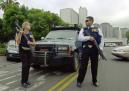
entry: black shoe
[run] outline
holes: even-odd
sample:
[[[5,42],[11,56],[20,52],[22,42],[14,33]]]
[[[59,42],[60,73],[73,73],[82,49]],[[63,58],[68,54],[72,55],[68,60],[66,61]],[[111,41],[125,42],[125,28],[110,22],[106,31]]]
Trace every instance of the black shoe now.
[[[27,88],[28,86],[28,84],[26,83],[22,83],[22,87]]]
[[[27,85],[31,85],[31,83],[30,82],[26,82]]]
[[[93,85],[96,87],[100,86],[99,85],[99,83],[97,82],[93,82]]]
[[[77,87],[82,87],[82,84],[78,82],[77,83]]]

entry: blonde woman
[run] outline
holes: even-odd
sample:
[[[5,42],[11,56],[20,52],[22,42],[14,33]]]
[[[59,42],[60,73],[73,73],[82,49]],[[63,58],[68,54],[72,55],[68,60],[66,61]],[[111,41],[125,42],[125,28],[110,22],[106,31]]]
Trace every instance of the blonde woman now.
[[[34,46],[35,44],[35,40],[33,36],[32,32],[30,32],[31,26],[30,28],[30,23],[28,22],[24,22],[22,25],[22,29],[20,31],[16,40],[19,45],[19,51],[22,63],[22,73],[21,78],[22,76],[21,81],[21,85],[26,88],[26,86],[27,88],[29,84],[30,85],[29,81],[28,80],[29,76],[29,72],[31,63],[31,58],[32,56],[30,46]]]

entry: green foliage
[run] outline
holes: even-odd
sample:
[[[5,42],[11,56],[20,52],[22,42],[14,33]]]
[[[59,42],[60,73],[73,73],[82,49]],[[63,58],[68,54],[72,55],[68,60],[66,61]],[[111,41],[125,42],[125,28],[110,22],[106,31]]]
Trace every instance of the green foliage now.
[[[8,8],[7,6],[3,16],[3,29],[2,34],[4,41],[7,41],[11,39],[14,39],[15,35],[15,30],[14,23],[15,19],[16,15],[15,17],[16,14],[18,18],[21,23],[22,23],[25,18],[22,12],[21,13],[21,8],[19,6],[15,5],[8,5]]]
[[[129,31],[126,32],[127,43],[129,43]]]
[[[5,55],[6,51],[6,49],[4,48],[0,48],[0,55],[3,54],[1,55]]]
[[[31,24],[31,31],[32,31],[34,35],[36,40],[39,40],[43,35],[43,37],[46,36],[46,35],[51,29],[53,25],[68,25],[64,23],[57,14],[51,13],[50,11],[46,11],[38,9],[29,9],[23,5],[24,6],[20,6],[18,3],[17,5],[15,0],[11,0],[9,1],[13,3],[8,4],[5,8],[4,6],[4,13],[2,23],[2,33],[1,31],[0,35],[2,35],[2,37],[0,41],[3,40],[2,43],[3,41],[5,42],[11,39],[14,39],[15,35],[15,30],[14,23],[16,19],[16,15],[19,21],[20,25],[21,26],[24,21],[28,20]],[[0,23],[1,25],[1,20]]]
[[[1,0],[0,3],[0,9],[1,9],[5,11],[8,7],[10,5],[15,5],[19,6],[20,5],[18,1],[17,3],[17,0]]]
[[[2,26],[3,22],[3,21],[4,20],[0,19],[0,32],[2,29],[3,24]]]
[[[5,54],[6,50],[6,45],[5,44],[1,44],[0,42],[0,55],[3,54]]]
[[[36,9],[31,9],[30,11],[29,9],[28,16],[28,20],[31,22],[32,26],[32,30],[34,35],[36,39],[40,39],[42,36],[46,36],[46,35],[51,29],[53,25],[59,25],[64,24],[62,20],[58,17],[59,16],[55,14],[48,11],[46,12],[42,10]]]
[[[0,43],[2,39],[2,35],[3,25],[3,21],[4,20],[0,19]]]
[[[0,43],[0,48],[6,48],[6,44],[2,43]]]
[[[36,39],[40,39],[41,37],[46,35],[48,33],[49,29],[47,28],[49,28],[47,22],[46,24],[46,19],[44,17],[43,11],[42,11],[38,9],[31,9],[30,11],[29,9],[28,15],[28,19],[30,22],[32,26],[31,27],[32,29],[31,30],[33,33]]]

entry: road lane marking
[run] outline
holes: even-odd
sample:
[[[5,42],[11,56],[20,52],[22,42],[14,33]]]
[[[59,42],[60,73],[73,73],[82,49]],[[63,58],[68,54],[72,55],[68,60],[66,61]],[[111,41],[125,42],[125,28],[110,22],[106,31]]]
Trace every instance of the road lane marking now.
[[[76,79],[78,75],[78,70],[79,70],[78,68],[77,72],[75,72],[67,76],[59,82],[49,89],[48,91],[53,91],[57,89],[58,90],[56,91],[62,91],[66,88]],[[92,66],[90,65],[92,64],[88,64],[88,67]],[[56,88],[60,88],[58,89]],[[65,85],[65,83],[66,83],[66,84]]]
[[[6,83],[6,85],[9,85],[18,81],[19,80],[16,80]]]
[[[20,70],[12,72],[5,74],[1,74],[0,77],[4,76],[15,73],[22,71]]]
[[[19,74],[15,75],[14,76],[3,79],[0,80],[1,81],[2,81],[15,77],[21,75]],[[6,85],[9,85],[14,83],[18,81],[19,80],[14,80],[14,81],[6,83]],[[42,72],[43,71],[38,71],[40,72],[37,72],[30,76],[31,77],[36,75]]]
[[[3,74],[10,72],[8,71],[0,71],[0,75]]]
[[[20,69],[19,70],[11,72],[7,71],[0,71],[0,77],[8,75],[12,75],[11,74],[13,75],[15,73],[17,73],[23,71]],[[30,72],[34,69],[30,68]],[[36,74],[39,72],[40,74],[40,72],[39,70]]]
[[[0,84],[0,91],[4,91],[8,89],[9,87],[8,86],[4,86]]]
[[[31,91],[44,84],[45,84],[46,80],[45,79],[41,81],[37,83],[36,83],[31,87],[27,89],[27,91]]]
[[[58,87],[68,80],[70,80],[68,79],[75,75],[75,73],[73,73],[67,76],[56,84],[49,89],[48,91],[53,91]]]
[[[20,69],[17,70],[17,71],[14,71],[9,73],[9,70],[8,73],[7,72],[5,73],[3,72],[3,74],[0,73],[0,77],[5,76],[10,74],[17,73],[17,72],[21,72],[22,70]],[[34,69],[30,68],[30,73]],[[7,73],[7,74],[6,73]]]
[[[46,77],[51,73],[47,73],[41,76],[36,79],[37,82],[31,87],[30,88],[26,88],[26,90],[25,91],[28,90],[26,91],[31,91],[44,84],[45,84],[46,80],[45,77]],[[19,90],[23,87],[18,86],[18,87],[11,90],[8,91],[23,91],[25,90]],[[42,72],[41,70],[40,72]],[[38,71],[38,73],[39,73],[39,72]],[[32,76],[32,75],[31,74],[31,76]]]
[[[47,73],[43,75],[38,77],[36,80],[37,81],[42,81],[43,80],[44,82],[45,77],[46,77],[51,73]]]
[[[27,91],[31,91],[44,84],[45,84],[46,80],[45,77],[46,77],[51,73],[47,73],[37,78],[36,81],[39,81],[36,83],[31,87],[27,89]]]
[[[64,91],[64,89],[68,87],[77,77],[77,74],[71,78],[68,82],[64,83],[65,84],[61,86],[57,91]]]
[[[32,87],[28,88],[27,88],[24,90],[19,90],[23,87],[18,87],[8,91],[31,91],[44,84],[45,84],[45,80],[43,80],[39,82],[34,84]]]
[[[34,76],[43,72],[44,71],[39,71],[33,74],[30,74],[30,77]]]
[[[9,80],[8,79],[16,77],[20,75],[21,74],[18,74],[11,76],[0,80],[0,82],[5,80]]]
[[[69,80],[62,85],[57,91],[64,91],[67,87],[71,85],[74,80],[78,77],[78,70],[77,73]],[[91,65],[92,64],[88,64],[88,69]]]

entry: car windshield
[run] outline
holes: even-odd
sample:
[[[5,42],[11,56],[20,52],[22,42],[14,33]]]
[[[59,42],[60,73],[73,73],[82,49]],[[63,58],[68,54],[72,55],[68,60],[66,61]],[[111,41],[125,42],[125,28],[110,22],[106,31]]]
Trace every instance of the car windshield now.
[[[46,39],[62,39],[60,40],[65,39],[70,40],[75,39],[76,33],[76,31],[70,30],[56,30],[58,31],[53,31],[49,32],[49,33],[46,37]]]

